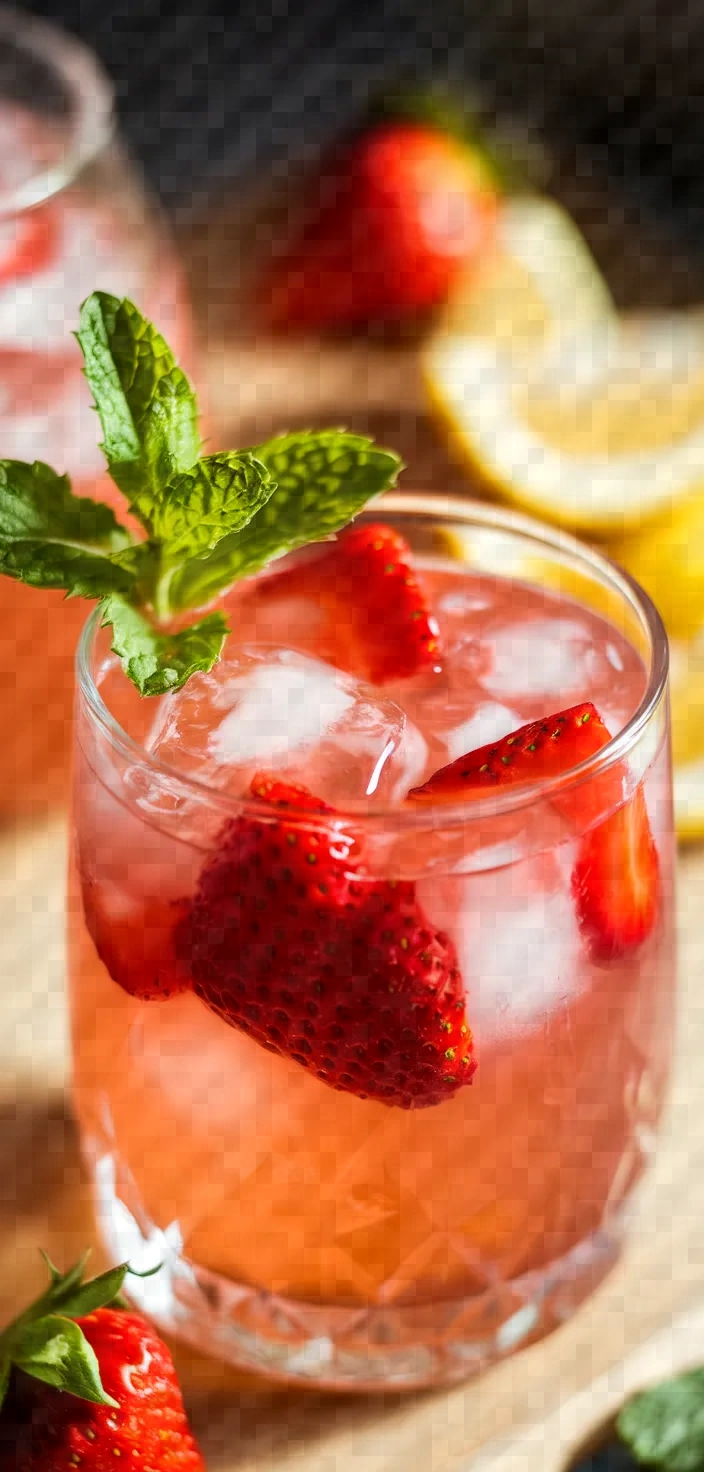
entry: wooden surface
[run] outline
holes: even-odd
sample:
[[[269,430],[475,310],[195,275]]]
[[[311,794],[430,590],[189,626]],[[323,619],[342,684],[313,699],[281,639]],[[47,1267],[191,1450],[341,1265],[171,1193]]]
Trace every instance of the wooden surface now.
[[[682,986],[677,1066],[667,1123],[656,1167],[641,1194],[631,1246],[609,1280],[568,1326],[474,1383],[447,1393],[409,1397],[347,1399],[277,1391],[244,1382],[212,1363],[179,1354],[192,1414],[214,1472],[452,1472],[473,1465],[473,1453],[486,1442],[493,1448],[488,1468],[557,1472],[553,1411],[614,1365],[618,1388],[621,1361],[676,1315],[700,1301],[703,1313],[696,1320],[700,1352],[704,1352],[704,851],[693,851],[682,857],[679,890]],[[56,1260],[66,1261],[92,1239],[90,1209],[64,1093],[67,1073],[62,936],[64,823],[56,819],[47,825],[8,831],[0,836],[0,1078],[0,1323],[41,1280],[37,1246],[46,1246]],[[518,1428],[546,1419],[548,1440],[533,1432],[528,1460]],[[593,1392],[594,1420],[604,1418],[604,1381]],[[589,1400],[579,1402],[577,1424],[591,1423]]]

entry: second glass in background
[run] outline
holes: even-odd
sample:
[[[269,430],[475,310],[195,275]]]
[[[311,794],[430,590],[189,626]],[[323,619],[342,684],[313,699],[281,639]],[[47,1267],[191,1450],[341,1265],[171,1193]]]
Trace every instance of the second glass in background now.
[[[191,318],[183,276],[161,220],[149,204],[139,176],[116,141],[111,86],[92,56],[76,41],[31,16],[0,10],[0,459],[41,460],[71,477],[75,491],[124,502],[106,475],[97,420],[74,336],[81,301],[97,288],[132,299],[157,324],[186,368],[192,353]],[[85,613],[79,601],[65,601],[62,594],[29,589],[2,577],[0,589],[0,812],[32,811],[64,799],[70,748],[74,650]]]

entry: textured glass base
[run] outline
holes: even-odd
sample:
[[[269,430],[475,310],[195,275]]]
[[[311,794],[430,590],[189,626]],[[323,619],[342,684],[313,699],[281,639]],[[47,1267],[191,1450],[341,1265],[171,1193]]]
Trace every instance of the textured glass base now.
[[[96,1171],[98,1225],[113,1263],[127,1261],[140,1272],[162,1263],[162,1270],[152,1278],[128,1278],[129,1297],[166,1333],[170,1333],[205,1353],[222,1358],[237,1367],[300,1385],[364,1392],[446,1385],[468,1378],[563,1323],[603,1279],[620,1255],[619,1232],[598,1231],[552,1265],[472,1297],[398,1306],[343,1307],[295,1301],[235,1283],[197,1266],[182,1255],[176,1230],[164,1232],[132,1214],[114,1190],[111,1161],[104,1157]]]

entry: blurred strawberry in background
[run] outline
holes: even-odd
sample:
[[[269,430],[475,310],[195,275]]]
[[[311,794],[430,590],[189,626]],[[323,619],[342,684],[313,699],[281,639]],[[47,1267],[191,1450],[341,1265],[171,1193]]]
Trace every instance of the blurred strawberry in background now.
[[[492,241],[499,204],[498,182],[481,148],[426,120],[402,118],[380,122],[335,151],[313,186],[301,230],[265,280],[259,295],[263,319],[276,331],[310,332],[349,329],[421,315],[445,301],[461,275],[478,263]]]

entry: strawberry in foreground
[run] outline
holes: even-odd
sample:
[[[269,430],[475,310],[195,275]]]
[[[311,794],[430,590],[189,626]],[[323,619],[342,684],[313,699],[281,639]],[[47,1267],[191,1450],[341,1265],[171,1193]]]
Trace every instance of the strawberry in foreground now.
[[[659,864],[641,788],[609,816],[595,823],[600,811],[622,799],[622,774],[617,767],[589,781],[568,798],[554,797],[555,803],[579,829],[595,822],[581,841],[571,881],[579,922],[594,958],[602,961],[623,955],[640,945],[652,931],[657,915],[659,891]],[[434,774],[426,784],[409,792],[411,801],[425,802],[479,797],[497,789],[558,776],[594,755],[606,745],[611,736],[592,703],[584,703],[525,726],[470,753]]]
[[[0,1335],[0,1472],[70,1472],[79,1466],[83,1472],[106,1472],[120,1466],[133,1472],[205,1472],[205,1464],[187,1421],[171,1354],[144,1318],[114,1306],[129,1270],[126,1264],[84,1283],[85,1258],[63,1276],[50,1263],[51,1284],[43,1296]]]
[[[227,824],[215,855],[204,868],[189,918],[176,931],[176,953],[192,974],[195,991],[228,1024],[242,1029],[267,1049],[291,1058],[333,1088],[405,1109],[437,1105],[471,1080],[475,1071],[472,1038],[465,1016],[465,994],[452,941],[429,923],[416,899],[414,883],[366,878],[358,846],[329,808],[305,791],[260,774],[252,783],[252,794],[272,806],[271,818],[243,816]]]
[[[373,128],[334,156],[318,184],[316,201],[299,237],[275,268],[261,293],[263,315],[276,330],[323,330],[345,328],[423,313],[445,301],[460,275],[478,263],[492,239],[498,200],[486,166],[478,152],[439,128],[400,120]]]

